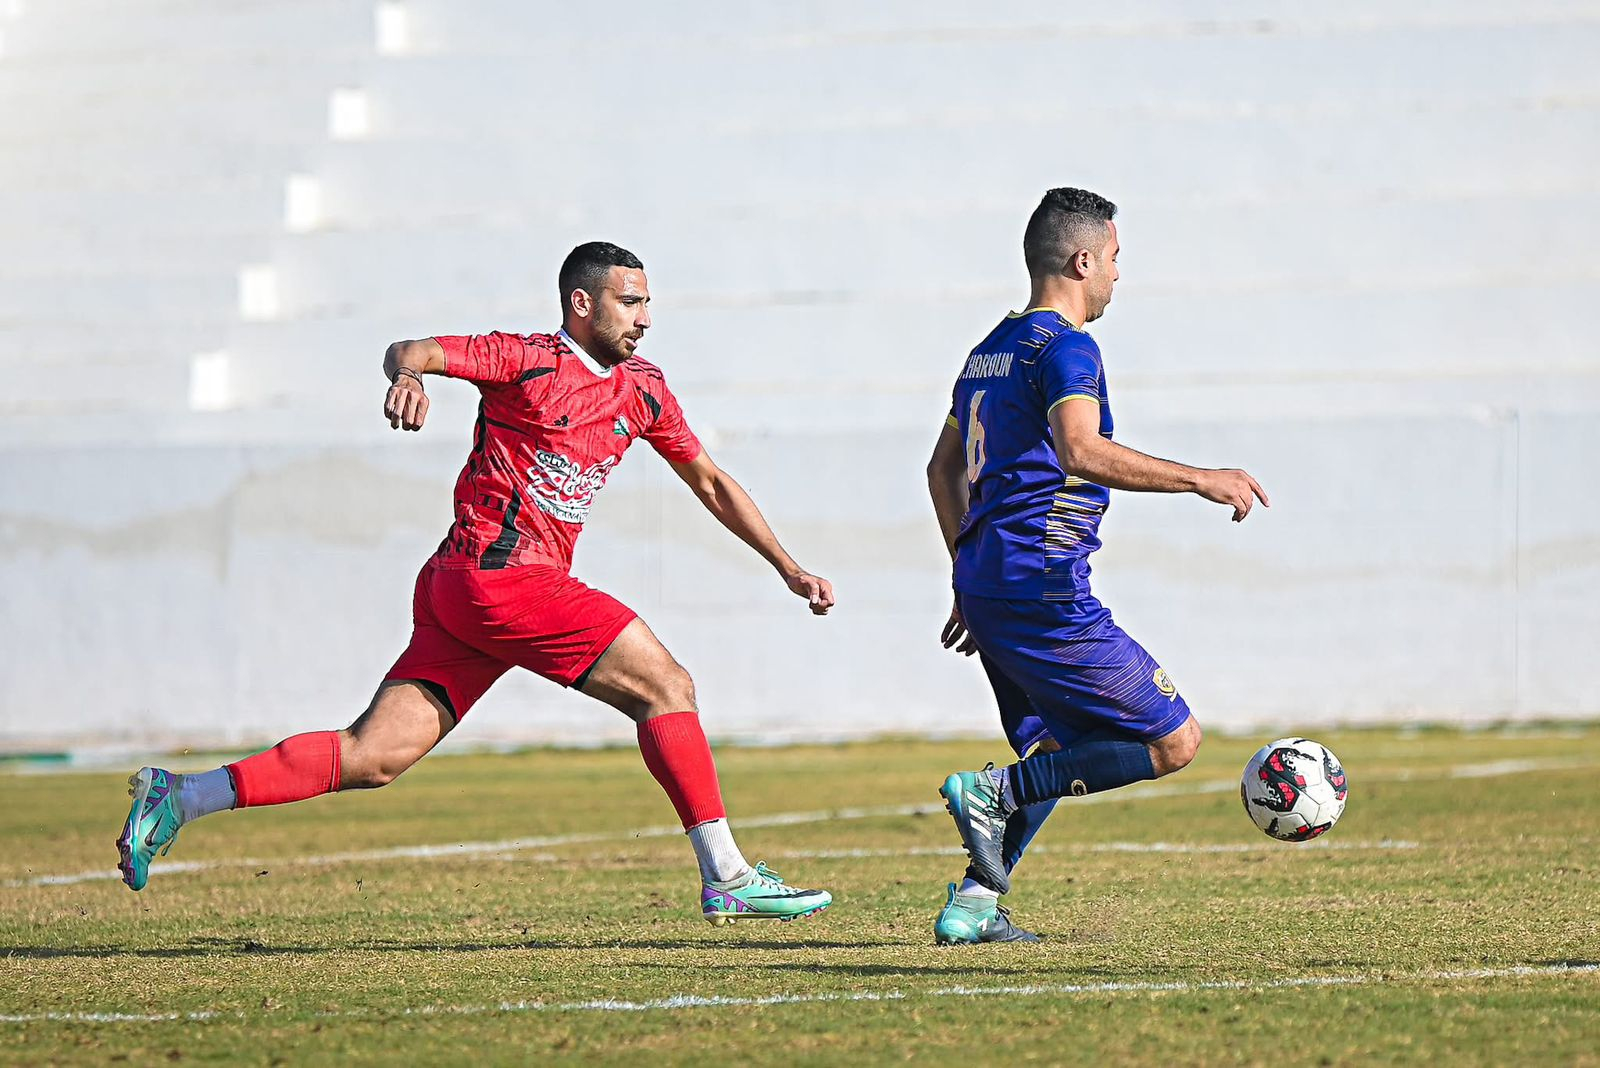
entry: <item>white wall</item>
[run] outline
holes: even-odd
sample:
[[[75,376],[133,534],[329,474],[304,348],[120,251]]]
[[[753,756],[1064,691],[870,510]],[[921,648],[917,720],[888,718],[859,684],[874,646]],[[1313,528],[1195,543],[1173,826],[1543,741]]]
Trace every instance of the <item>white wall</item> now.
[[[649,453],[630,459],[597,506],[576,570],[639,608],[694,672],[715,733],[746,736],[988,730],[993,715],[976,667],[937,650],[948,579],[920,477],[960,357],[1026,291],[1018,247],[1023,220],[1046,186],[1088,184],[1120,202],[1124,282],[1096,334],[1106,352],[1120,438],[1201,465],[1247,465],[1273,492],[1274,508],[1239,527],[1197,499],[1117,496],[1096,581],[1121,621],[1156,652],[1209,723],[1294,728],[1330,721],[1595,715],[1585,658],[1600,638],[1600,360],[1587,315],[1600,293],[1600,3],[1359,3],[1324,12],[1289,3],[1149,0],[1104,11],[1045,5],[801,3],[724,18],[661,5],[623,5],[599,31],[576,9],[508,0],[0,1],[0,706],[0,745],[242,743],[351,718],[406,639],[411,576],[443,533],[474,401],[466,386],[437,384],[435,422],[422,436],[393,436],[377,418],[381,348],[396,336],[552,325],[554,267],[574,242],[600,236],[633,247],[650,267],[657,326],[647,343],[720,460],[747,483],[798,557],[839,582],[841,609],[819,622],[685,496]],[[626,737],[621,717],[533,679],[503,681],[474,713],[464,740]],[[329,127],[334,94],[366,119]],[[242,300],[242,274],[268,286]]]

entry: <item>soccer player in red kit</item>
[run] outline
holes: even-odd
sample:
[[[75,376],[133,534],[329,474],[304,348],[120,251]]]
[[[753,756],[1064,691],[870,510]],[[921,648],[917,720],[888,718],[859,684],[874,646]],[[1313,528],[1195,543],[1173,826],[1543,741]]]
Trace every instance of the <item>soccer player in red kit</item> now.
[[[660,370],[635,354],[650,320],[648,283],[640,260],[617,245],[592,241],[573,250],[560,269],[563,327],[553,335],[495,333],[398,342],[387,349],[385,415],[395,429],[421,430],[429,411],[423,376],[437,374],[471,381],[482,394],[471,453],[455,487],[455,524],[415,582],[412,642],[391,668],[366,711],[346,730],[298,734],[263,752],[209,772],[184,776],[148,766],[130,778],[134,802],[118,842],[123,880],[135,891],[146,885],[152,856],[168,849],[186,822],[223,809],[288,803],[339,790],[384,786],[431,750],[501,675],[517,666],[612,705],[635,721],[645,765],[668,794],[695,850],[702,875],[701,912],[714,925],[743,917],[789,919],[814,913],[832,903],[829,892],[790,887],[763,865],[746,862],[729,830],[712,756],[701,726],[691,678],[633,610],[569,575],[573,547],[597,492],[635,439],[648,441],[718,520],[770,563],[819,617],[835,604],[831,584],[796,565],[741,486],[715,464],[690,429]]]

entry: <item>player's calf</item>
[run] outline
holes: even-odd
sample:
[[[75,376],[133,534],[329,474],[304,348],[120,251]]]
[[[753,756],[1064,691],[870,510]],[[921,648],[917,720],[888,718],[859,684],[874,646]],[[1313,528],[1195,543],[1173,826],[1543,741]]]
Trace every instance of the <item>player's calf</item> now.
[[[832,902],[829,892],[791,887],[761,864],[751,865],[737,846],[728,823],[714,761],[697,710],[693,681],[642,620],[635,617],[588,670],[580,684],[581,691],[620,710],[636,722],[640,751],[647,768],[669,797],[696,854],[702,881],[701,906],[704,917],[717,926],[741,918],[772,918],[788,920],[817,913]]]
[[[147,884],[150,864],[156,855],[169,852],[182,826],[203,816],[233,808],[285,803],[339,789],[341,733],[328,731],[293,736],[270,749],[221,768],[193,775],[179,775],[162,768],[144,767],[129,779],[132,804],[118,840],[119,868],[129,889],[140,890]]]
[[[129,779],[133,801],[118,840],[119,868],[128,887],[138,891],[147,884],[152,858],[170,850],[181,827],[205,815],[236,808],[289,803],[344,789],[382,786],[392,780],[433,747],[455,724],[446,706],[423,685],[413,682],[390,682],[381,687],[370,706],[349,730],[311,732],[289,737],[271,748],[209,772],[181,775],[159,768],[144,768]]]

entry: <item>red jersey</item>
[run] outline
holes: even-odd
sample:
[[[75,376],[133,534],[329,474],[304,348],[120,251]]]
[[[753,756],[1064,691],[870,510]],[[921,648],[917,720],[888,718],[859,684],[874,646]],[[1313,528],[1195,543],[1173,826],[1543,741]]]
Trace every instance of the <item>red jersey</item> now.
[[[636,437],[646,440],[669,462],[687,463],[703,451],[658,368],[634,355],[602,376],[595,373],[559,334],[494,334],[438,337],[446,362],[445,375],[474,382],[482,394],[471,453],[455,487],[455,522],[432,560],[440,568],[493,570],[537,563],[570,568],[574,545],[596,494]]]

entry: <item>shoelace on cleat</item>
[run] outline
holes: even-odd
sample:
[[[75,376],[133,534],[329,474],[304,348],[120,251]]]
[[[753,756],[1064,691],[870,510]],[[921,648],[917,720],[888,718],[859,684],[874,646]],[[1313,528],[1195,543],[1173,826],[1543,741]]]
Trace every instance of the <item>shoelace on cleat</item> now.
[[[764,862],[758,862],[753,871],[757,881],[769,886],[786,886],[781,876],[766,866]]]

